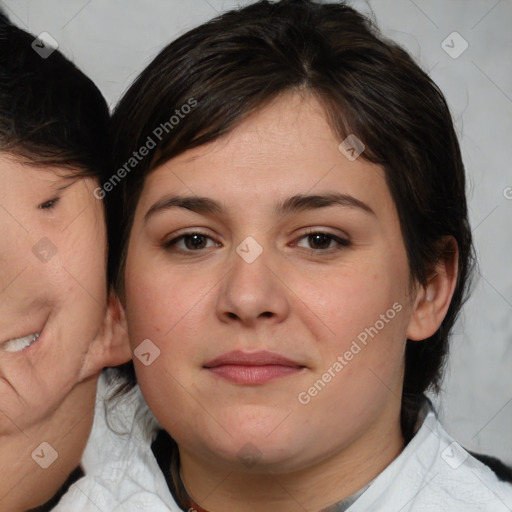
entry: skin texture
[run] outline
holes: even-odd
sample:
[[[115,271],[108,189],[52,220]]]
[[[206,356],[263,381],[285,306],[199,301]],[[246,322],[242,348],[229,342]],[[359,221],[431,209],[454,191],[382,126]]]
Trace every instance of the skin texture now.
[[[456,258],[440,263],[427,286],[412,286],[405,249],[396,210],[381,168],[360,158],[350,162],[338,149],[339,140],[333,135],[319,102],[309,95],[291,94],[280,97],[245,120],[226,137],[184,153],[155,169],[147,178],[135,214],[127,255],[125,301],[132,350],[148,338],[161,352],[148,367],[135,359],[138,380],[148,403],[160,422],[179,444],[184,484],[193,498],[209,511],[319,510],[355,492],[382,471],[404,448],[399,423],[406,339],[425,339],[436,331],[448,307],[456,277]],[[233,383],[204,367],[208,361],[234,349],[248,353],[266,350],[285,356],[303,368],[274,381],[251,385]],[[347,364],[305,405],[298,400],[299,393],[306,391],[347,352],[358,335],[381,319],[394,304],[399,310]],[[356,207],[336,205],[277,215],[273,206],[296,194],[315,195],[334,192],[350,195],[370,207],[373,214]],[[205,196],[222,203],[223,212],[199,213],[181,207],[163,208],[145,218],[148,211],[168,195]],[[236,250],[248,236],[254,238],[263,252],[250,264]],[[333,239],[308,237],[311,231],[350,240],[350,246],[340,245]],[[197,231],[208,238],[182,238],[167,247],[165,243]]]
[[[71,172],[52,168],[37,168],[18,161],[6,154],[0,154],[0,230],[3,241],[0,248],[0,457],[3,478],[0,487],[0,509],[5,510],[26,510],[47,501],[78,464],[91,427],[97,380],[102,367],[129,361],[130,355],[122,326],[122,315],[117,300],[107,300],[106,281],[106,231],[102,206],[91,194],[96,182],[92,178],[65,179]],[[43,442],[48,442],[58,454],[57,460],[47,469],[42,469],[30,455]],[[39,332],[41,337],[29,347],[19,352],[7,352],[8,340]],[[51,452],[42,450],[48,458]]]

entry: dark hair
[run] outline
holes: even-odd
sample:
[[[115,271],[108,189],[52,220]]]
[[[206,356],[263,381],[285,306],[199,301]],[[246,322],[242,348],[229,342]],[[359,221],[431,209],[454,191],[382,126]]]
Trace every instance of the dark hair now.
[[[6,16],[0,12],[0,151],[11,154],[26,163],[44,166],[55,166],[72,170],[72,175],[93,176],[102,181],[107,168],[109,111],[105,99],[91,80],[57,50],[43,58],[32,45],[45,45],[43,41],[34,42],[35,37],[10,23]]]
[[[426,389],[438,391],[451,328],[467,295],[474,258],[465,193],[465,176],[459,145],[449,110],[441,91],[400,46],[383,38],[369,19],[340,2],[319,4],[309,0],[282,0],[277,2],[260,1],[246,7],[228,12],[186,33],[163,49],[140,75],[119,103],[113,115],[112,134],[113,171],[126,165],[134,151],[148,143],[148,137],[160,140],[145,159],[141,159],[114,190],[115,226],[122,226],[119,236],[112,244],[112,271],[118,270],[118,288],[122,294],[125,252],[135,209],[145,178],[155,167],[187,150],[215,140],[233,130],[250,114],[281,94],[292,91],[306,91],[321,101],[333,131],[341,140],[354,133],[367,147],[361,157],[382,166],[397,209],[413,282],[425,284],[435,266],[448,250],[445,237],[453,237],[458,245],[458,281],[449,309],[438,331],[426,341],[407,341],[402,413],[402,427],[410,422]],[[197,103],[177,125],[169,121],[171,116],[192,100]],[[125,367],[130,385],[134,383],[133,367]]]

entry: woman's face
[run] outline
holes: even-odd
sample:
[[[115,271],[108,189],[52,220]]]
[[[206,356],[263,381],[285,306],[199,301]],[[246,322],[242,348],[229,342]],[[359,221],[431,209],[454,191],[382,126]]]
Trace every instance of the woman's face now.
[[[404,350],[412,314],[409,267],[396,209],[380,167],[353,156],[349,148],[342,152],[316,99],[288,94],[247,119],[227,137],[189,151],[156,168],[147,178],[134,217],[126,263],[126,312],[138,379],[146,400],[159,421],[177,441],[183,454],[231,467],[253,466],[278,472],[305,467],[341,451],[391,417],[398,423],[403,375]]]
[[[99,344],[106,343],[107,331],[104,322],[106,315],[106,232],[102,204],[92,196],[95,182],[92,178],[65,179],[63,169],[38,168],[21,163],[4,154],[0,154],[0,232],[2,239],[0,246],[0,405],[0,433],[17,433],[37,423],[57,408],[72,388],[80,381],[99,372],[102,366],[110,363],[107,346],[99,350]]]

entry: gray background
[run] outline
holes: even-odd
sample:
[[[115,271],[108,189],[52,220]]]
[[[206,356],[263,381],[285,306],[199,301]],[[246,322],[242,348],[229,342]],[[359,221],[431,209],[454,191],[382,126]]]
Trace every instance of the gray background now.
[[[405,46],[442,89],[451,108],[460,139],[469,181],[470,214],[480,266],[473,295],[465,308],[452,340],[451,356],[441,395],[435,400],[446,428],[465,447],[498,456],[512,464],[512,276],[510,254],[512,247],[512,173],[510,168],[512,123],[512,0],[371,0],[348,2],[365,13],[373,12],[378,24],[385,34]],[[163,46],[178,35],[226,9],[249,3],[217,0],[2,0],[0,4],[15,23],[35,34],[47,31],[59,44],[59,49],[94,80],[112,107],[141,70]],[[455,59],[445,49],[456,55],[463,47],[463,41],[457,36],[447,37],[456,30],[468,44],[467,50]]]

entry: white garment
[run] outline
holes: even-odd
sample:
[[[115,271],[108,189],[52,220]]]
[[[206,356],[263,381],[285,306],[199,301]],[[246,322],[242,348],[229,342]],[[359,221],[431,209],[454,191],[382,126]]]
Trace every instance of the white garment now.
[[[86,476],[75,482],[52,510],[56,512],[170,512],[181,512],[168,488],[166,481],[151,450],[151,444],[159,425],[150,412],[137,386],[127,394],[108,405],[108,425],[105,413],[105,402],[113,392],[113,388],[108,386],[106,377],[103,373],[99,380],[94,421],[90,437],[83,455],[81,464]]]
[[[443,428],[437,418],[434,411],[430,408],[420,429],[398,457],[375,479],[373,483],[346,512],[508,512],[512,512],[512,485],[499,480],[491,469],[473,457],[452,438]]]
[[[433,410],[430,410],[417,433],[397,458],[378,476],[364,493],[348,508],[346,512],[512,512],[512,485],[499,481],[493,472],[458,445],[442,427]],[[113,432],[106,423],[103,402],[109,391],[103,376],[99,382],[97,408],[92,433],[83,458],[85,476],[74,484],[53,510],[60,512],[130,512],[141,511],[160,512],[181,512],[172,496],[150,447],[158,426],[148,409],[138,387],[133,390],[110,410],[115,417],[109,420],[111,427],[119,431],[130,431],[124,436]]]

